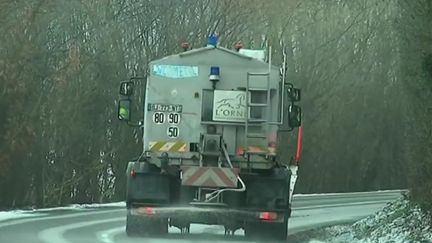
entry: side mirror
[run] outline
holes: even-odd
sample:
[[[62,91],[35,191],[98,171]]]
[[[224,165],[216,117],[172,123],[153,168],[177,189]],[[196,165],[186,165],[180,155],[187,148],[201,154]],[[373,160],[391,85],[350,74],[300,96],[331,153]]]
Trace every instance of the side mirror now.
[[[292,128],[299,127],[301,124],[302,118],[302,112],[301,107],[293,104],[291,104],[288,108],[288,125]]]
[[[118,118],[119,120],[130,121],[131,116],[130,111],[130,107],[131,101],[128,99],[121,99],[123,100],[119,100],[118,107]]]
[[[287,91],[289,99],[293,102],[297,102],[301,100],[301,90],[297,88],[289,87],[288,86]]]
[[[120,95],[127,96],[131,96],[133,92],[133,88],[134,84],[132,81],[123,81],[122,83],[121,81],[120,88],[120,92],[119,90]]]

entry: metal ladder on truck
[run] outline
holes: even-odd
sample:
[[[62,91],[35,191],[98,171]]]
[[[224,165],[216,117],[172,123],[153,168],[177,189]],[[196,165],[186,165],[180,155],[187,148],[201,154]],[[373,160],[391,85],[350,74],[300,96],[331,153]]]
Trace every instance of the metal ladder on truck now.
[[[244,140],[245,148],[244,153],[247,158],[248,164],[249,162],[251,153],[255,155],[259,154],[267,154],[267,150],[257,151],[250,151],[249,148],[251,144],[251,140],[264,139],[268,139],[264,131],[269,122],[270,112],[270,97],[271,93],[270,88],[270,75],[271,67],[269,63],[269,72],[257,73],[247,72],[246,89],[246,117],[244,126],[245,128],[245,136]],[[266,83],[265,83],[264,87],[251,87],[251,77],[263,77]],[[260,94],[265,95],[265,100],[258,103],[255,102],[253,103],[251,98],[253,94]],[[251,118],[251,109],[260,109],[262,111],[258,114],[262,114],[260,118]],[[262,132],[256,133],[250,133],[251,127],[257,127]]]

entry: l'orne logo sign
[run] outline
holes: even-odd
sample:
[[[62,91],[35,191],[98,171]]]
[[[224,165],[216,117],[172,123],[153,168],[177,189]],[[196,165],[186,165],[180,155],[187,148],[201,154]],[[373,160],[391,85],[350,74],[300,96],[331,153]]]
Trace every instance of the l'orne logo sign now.
[[[214,90],[213,111],[213,120],[216,121],[244,122],[246,117],[246,91],[236,91],[218,90]]]

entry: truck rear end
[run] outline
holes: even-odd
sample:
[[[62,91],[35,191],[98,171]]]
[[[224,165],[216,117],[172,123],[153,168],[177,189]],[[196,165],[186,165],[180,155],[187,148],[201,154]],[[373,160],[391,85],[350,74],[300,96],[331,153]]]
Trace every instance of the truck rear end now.
[[[289,161],[281,161],[276,150],[278,132],[299,128],[301,121],[301,109],[293,103],[301,98],[299,91],[285,81],[285,70],[241,52],[218,47],[212,40],[207,47],[187,51],[151,62],[145,89],[144,118],[137,124],[143,127],[143,153],[127,165],[127,221],[126,230],[128,235],[166,234],[169,226],[178,227],[183,234],[189,232],[191,223],[214,224],[225,226],[226,234],[233,234],[237,230],[243,228],[247,237],[258,237],[263,236],[276,239],[286,239],[288,220],[291,214],[291,199],[296,177],[296,164]],[[122,82],[121,87],[121,99],[119,103],[119,118],[131,124],[129,105],[133,82]]]

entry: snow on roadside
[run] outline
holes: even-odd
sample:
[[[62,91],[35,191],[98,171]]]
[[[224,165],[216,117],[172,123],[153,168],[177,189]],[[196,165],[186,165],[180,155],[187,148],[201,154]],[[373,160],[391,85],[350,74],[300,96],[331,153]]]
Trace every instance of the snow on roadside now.
[[[0,211],[0,221],[23,218],[39,216],[45,216],[44,212],[56,211],[65,210],[77,210],[92,209],[99,208],[116,207],[123,208],[121,207],[126,207],[126,203],[124,202],[114,202],[116,203],[94,204],[73,204],[68,206],[49,208],[36,209],[24,210]]]
[[[352,225],[333,226],[325,229],[324,238],[322,239],[310,241],[310,243],[327,242],[331,242],[340,243],[344,242],[363,243],[378,243],[391,242],[395,243],[416,242],[432,242],[432,218],[423,213],[419,207],[410,203],[407,199],[401,199],[388,204],[387,206],[373,215],[359,221]]]
[[[353,192],[333,193],[318,193],[300,194],[302,193],[294,194],[293,196],[294,198],[299,197],[305,197],[324,196],[338,196],[357,195],[370,195],[380,193],[390,193],[388,194],[395,193],[404,193],[409,192],[406,190],[379,190],[375,191],[371,191],[357,192]]]
[[[34,214],[33,211],[17,210],[13,210],[15,211],[8,211],[0,212],[0,221],[3,221],[12,219],[16,219],[21,218],[38,216],[38,214]]]
[[[92,208],[96,208],[115,207],[126,207],[126,203],[124,202],[113,202],[115,203],[93,204],[74,204],[67,206],[50,208],[36,209],[32,211],[36,211],[43,212],[49,211],[64,210],[78,210]]]

